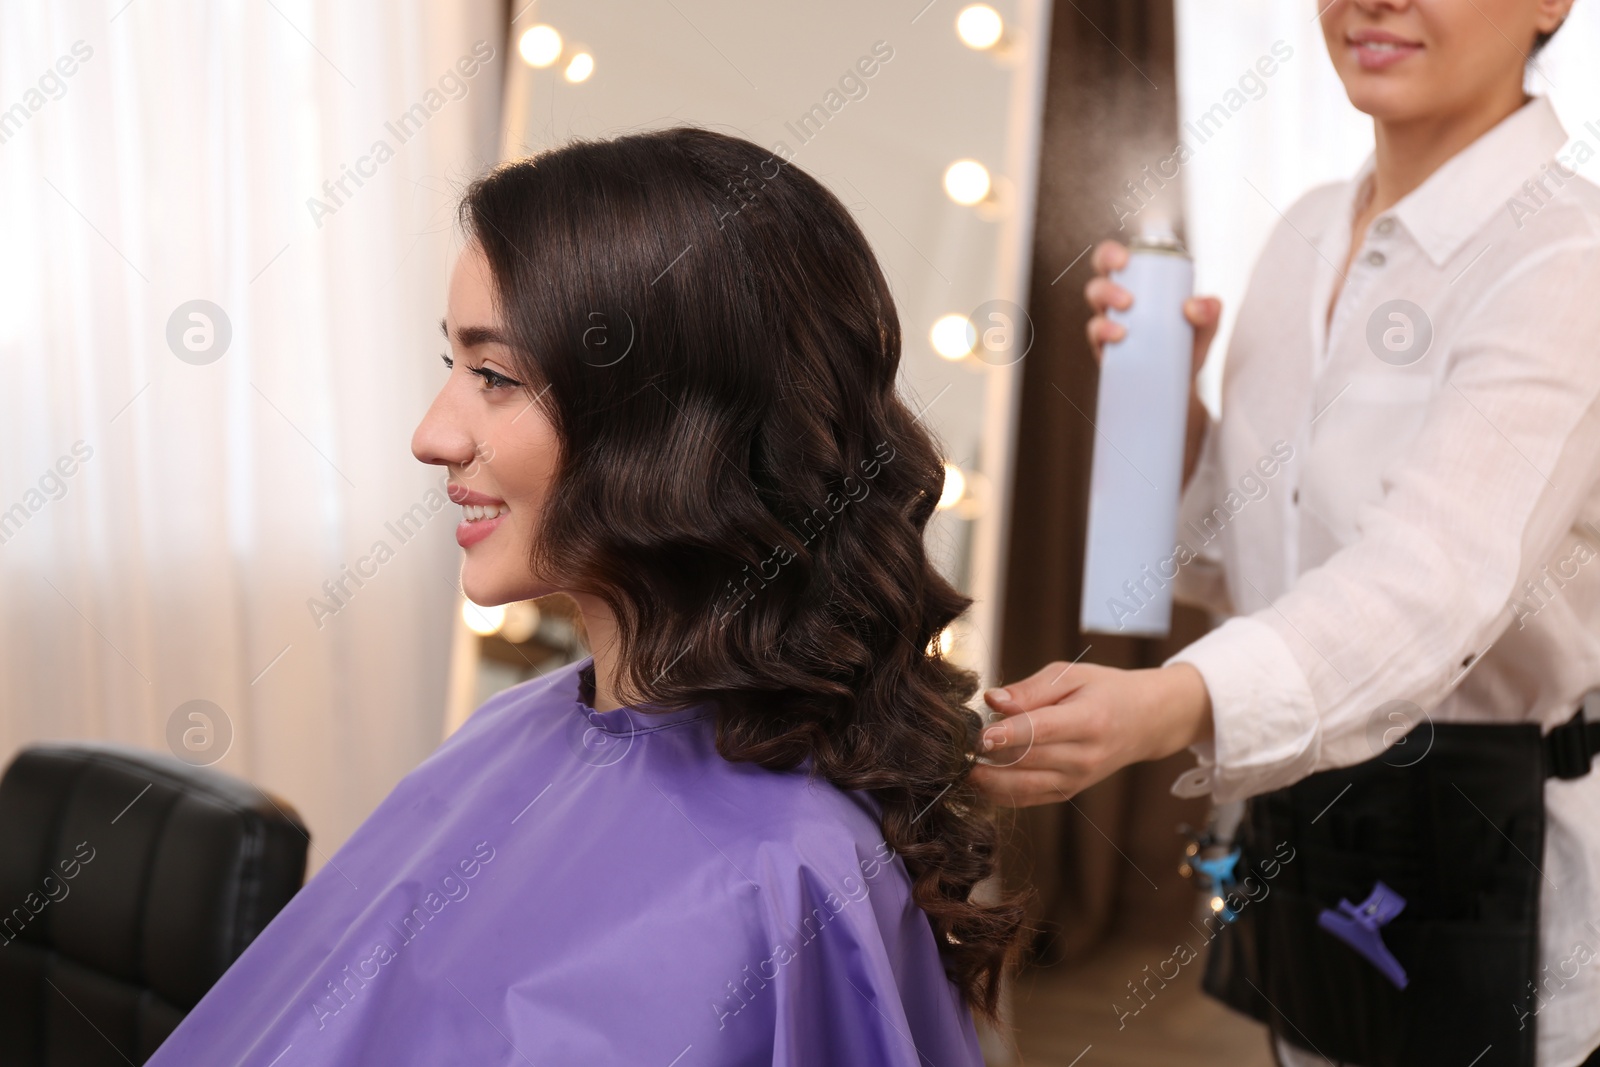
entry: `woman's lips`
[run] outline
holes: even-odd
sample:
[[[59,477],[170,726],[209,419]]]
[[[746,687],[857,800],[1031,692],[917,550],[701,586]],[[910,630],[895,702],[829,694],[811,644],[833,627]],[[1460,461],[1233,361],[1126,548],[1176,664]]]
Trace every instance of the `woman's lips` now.
[[[456,540],[461,547],[468,548],[488,537],[509,513],[509,508],[502,500],[468,488],[458,483],[452,483],[447,488],[447,494],[453,502],[463,506],[464,519],[456,527]]]
[[[467,487],[458,483],[452,483],[447,486],[447,495],[452,502],[462,505],[485,506],[504,506],[504,501],[486,494],[468,489]]]
[[[463,519],[458,525],[455,532],[457,543],[463,548],[469,548],[485,539],[508,517],[509,512],[503,508],[492,518]],[[477,507],[471,511],[480,511]]]
[[[1423,46],[1386,33],[1363,31],[1349,37],[1349,43],[1362,69],[1371,71],[1384,70],[1421,51]]]

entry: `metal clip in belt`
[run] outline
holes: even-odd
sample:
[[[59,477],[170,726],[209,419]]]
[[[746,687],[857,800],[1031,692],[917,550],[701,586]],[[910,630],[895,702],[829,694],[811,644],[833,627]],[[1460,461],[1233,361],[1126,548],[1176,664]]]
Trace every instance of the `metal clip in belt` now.
[[[1570,780],[1584,777],[1590,772],[1593,757],[1600,752],[1600,688],[1586,694],[1581,704],[1569,721],[1556,728],[1544,737],[1546,776]]]

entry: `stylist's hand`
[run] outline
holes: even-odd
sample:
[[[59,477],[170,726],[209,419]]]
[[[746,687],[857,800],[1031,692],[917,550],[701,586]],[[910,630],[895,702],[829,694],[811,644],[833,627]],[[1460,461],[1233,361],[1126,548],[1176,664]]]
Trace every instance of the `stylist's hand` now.
[[[1126,336],[1126,328],[1108,317],[1108,309],[1124,311],[1133,305],[1132,293],[1109,278],[1109,274],[1125,267],[1129,258],[1129,250],[1117,241],[1105,240],[1095,249],[1091,260],[1097,274],[1085,286],[1085,297],[1095,315],[1087,323],[1087,336],[1097,361],[1103,359],[1103,345],[1120,340]],[[1184,316],[1195,330],[1190,383],[1202,367],[1220,321],[1221,301],[1215,296],[1190,297],[1184,304]]]
[[[984,692],[987,704],[1007,718],[984,729],[982,761],[973,769],[973,783],[995,803],[1023,807],[1065,800],[1130,763],[1163,758],[1212,735],[1210,695],[1198,670],[1184,662],[1156,669],[1124,670],[1091,664],[1051,663],[1028,679]]]

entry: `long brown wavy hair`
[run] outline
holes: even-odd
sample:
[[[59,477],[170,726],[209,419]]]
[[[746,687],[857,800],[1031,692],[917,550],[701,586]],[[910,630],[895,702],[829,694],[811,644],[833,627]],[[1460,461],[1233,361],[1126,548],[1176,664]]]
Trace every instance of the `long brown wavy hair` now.
[[[616,699],[671,708],[706,702],[717,708],[717,747],[724,758],[782,770],[805,764],[835,785],[875,796],[886,841],[903,859],[951,977],[974,1009],[990,1017],[1021,931],[1021,901],[1000,892],[976,900],[973,889],[995,871],[996,830],[968,779],[980,720],[967,706],[978,679],[938,655],[936,636],[970,604],[931,565],[923,537],[944,480],[942,454],[895,390],[902,336],[888,286],[870,247],[846,208],[811,176],[747,141],[700,129],[679,128],[564,147],[501,165],[471,185],[460,206],[461,223],[486,253],[517,370],[558,431],[561,456],[531,560],[535,570],[602,599],[616,616],[620,649]]]

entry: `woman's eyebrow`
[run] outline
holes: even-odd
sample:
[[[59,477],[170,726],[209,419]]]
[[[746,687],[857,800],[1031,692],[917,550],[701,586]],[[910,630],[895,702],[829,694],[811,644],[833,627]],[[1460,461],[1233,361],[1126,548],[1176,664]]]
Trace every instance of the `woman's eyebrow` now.
[[[495,328],[483,326],[462,326],[457,328],[455,340],[462,348],[470,348],[484,344],[501,344],[509,346],[507,339]],[[447,340],[451,337],[445,320],[441,319],[440,328]]]

